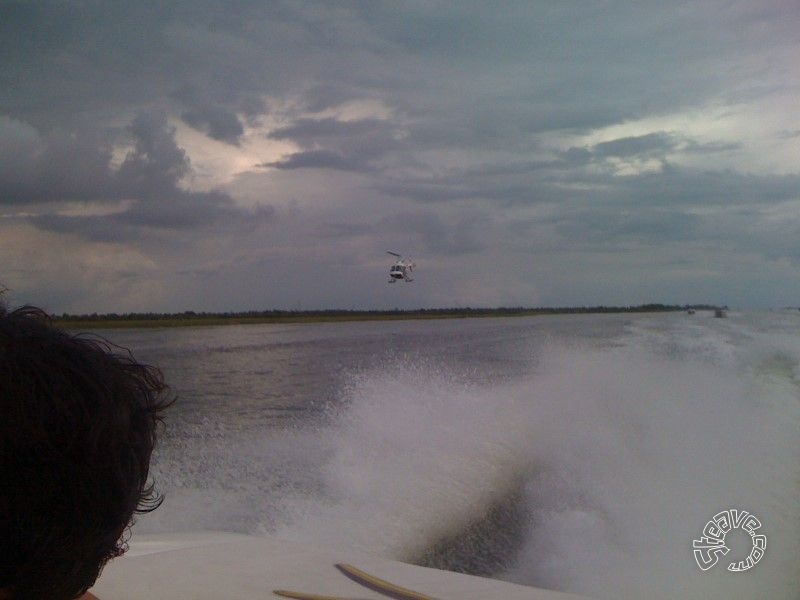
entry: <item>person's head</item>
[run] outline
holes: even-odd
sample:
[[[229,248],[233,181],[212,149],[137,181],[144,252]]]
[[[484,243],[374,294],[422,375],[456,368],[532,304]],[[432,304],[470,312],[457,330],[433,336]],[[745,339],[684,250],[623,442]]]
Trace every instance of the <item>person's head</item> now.
[[[105,562],[125,552],[123,535],[135,514],[155,509],[161,501],[148,480],[149,463],[162,410],[171,402],[159,370],[136,362],[131,356],[101,339],[72,335],[52,326],[43,311],[28,306],[9,312],[0,303],[0,595],[19,600],[66,600],[79,596],[94,583]]]

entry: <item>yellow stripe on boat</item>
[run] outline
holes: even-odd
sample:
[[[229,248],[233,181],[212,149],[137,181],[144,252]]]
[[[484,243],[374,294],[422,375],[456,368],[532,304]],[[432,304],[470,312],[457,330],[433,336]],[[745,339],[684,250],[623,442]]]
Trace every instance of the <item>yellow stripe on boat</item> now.
[[[396,600],[437,600],[436,598],[405,588],[396,585],[362,571],[351,565],[343,563],[334,565],[344,574],[354,581],[366,587]]]
[[[283,590],[275,590],[272,592],[276,595],[297,600],[356,600],[338,596],[330,596]]]

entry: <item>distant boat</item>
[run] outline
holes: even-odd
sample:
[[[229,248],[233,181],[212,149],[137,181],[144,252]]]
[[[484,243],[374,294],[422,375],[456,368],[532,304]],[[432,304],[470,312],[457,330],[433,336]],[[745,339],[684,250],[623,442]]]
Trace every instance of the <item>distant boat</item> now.
[[[695,310],[691,308],[690,307],[687,311],[687,314],[692,315],[696,314],[695,313]]]
[[[716,308],[714,312],[714,316],[717,318],[723,318],[727,316],[725,310],[720,308]]]

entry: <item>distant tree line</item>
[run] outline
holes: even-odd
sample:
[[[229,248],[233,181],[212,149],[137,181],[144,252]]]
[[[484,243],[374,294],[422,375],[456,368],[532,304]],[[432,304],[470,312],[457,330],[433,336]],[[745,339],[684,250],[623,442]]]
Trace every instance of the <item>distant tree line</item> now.
[[[722,307],[707,304],[673,305],[653,303],[633,306],[530,307],[510,307],[480,308],[464,307],[379,310],[356,310],[334,309],[304,310],[256,310],[236,312],[205,312],[187,311],[176,313],[161,313],[153,312],[70,314],[53,315],[59,321],[139,321],[194,320],[198,321],[234,319],[239,320],[277,320],[304,318],[339,318],[436,317],[459,316],[467,317],[484,316],[510,316],[548,314],[644,313],[651,312],[668,312],[692,310],[714,310]]]

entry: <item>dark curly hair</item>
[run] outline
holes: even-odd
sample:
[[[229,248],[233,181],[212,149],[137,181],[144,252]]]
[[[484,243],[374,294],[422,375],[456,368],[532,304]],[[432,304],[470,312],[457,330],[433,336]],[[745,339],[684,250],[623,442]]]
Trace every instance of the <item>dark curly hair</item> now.
[[[78,597],[93,585],[106,561],[126,551],[124,535],[135,514],[157,509],[162,500],[148,481],[149,464],[163,410],[173,401],[158,369],[137,363],[130,353],[100,338],[69,334],[53,326],[44,311],[30,306],[9,312],[0,304],[0,592],[9,593],[14,600],[68,600]]]

